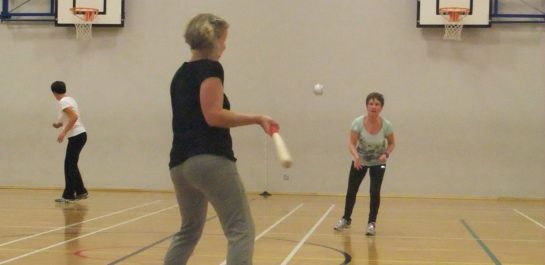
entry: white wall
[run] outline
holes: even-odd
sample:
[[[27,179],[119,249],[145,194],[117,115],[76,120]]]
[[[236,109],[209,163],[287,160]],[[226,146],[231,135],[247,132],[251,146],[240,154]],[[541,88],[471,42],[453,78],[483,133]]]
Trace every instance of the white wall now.
[[[50,125],[57,116],[57,103],[48,89],[53,80],[66,80],[69,94],[78,100],[89,138],[79,163],[88,188],[170,190],[171,186],[167,165],[171,139],[169,86],[173,72],[190,55],[182,36],[185,23],[198,12],[212,12],[224,17],[231,25],[227,51],[222,59],[226,76],[225,88],[235,111],[269,113],[280,122],[282,133],[296,162],[290,170],[281,169],[276,160],[272,143],[257,126],[232,129],[239,169],[248,191],[338,194],[345,193],[350,158],[347,147],[350,122],[363,113],[364,96],[373,91],[381,92],[387,97],[383,115],[393,123],[398,145],[391,157],[383,186],[383,195],[545,198],[545,27],[541,25],[495,25],[489,29],[464,29],[462,42],[442,41],[442,29],[416,29],[416,1],[296,0],[259,1],[254,0],[218,1],[127,0],[125,28],[94,28],[94,39],[88,42],[76,41],[73,28],[57,28],[50,24],[0,24],[0,74],[0,186],[35,187],[62,187],[64,183],[62,167],[65,145],[55,143],[56,133]],[[319,82],[326,85],[325,94],[319,98],[311,93],[313,85]],[[288,174],[291,180],[283,181],[283,174]],[[368,190],[367,180],[361,190]]]

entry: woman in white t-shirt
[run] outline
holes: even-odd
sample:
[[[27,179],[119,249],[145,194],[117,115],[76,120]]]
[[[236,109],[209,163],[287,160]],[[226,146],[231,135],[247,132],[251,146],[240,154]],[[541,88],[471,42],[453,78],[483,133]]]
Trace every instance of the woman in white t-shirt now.
[[[61,198],[55,199],[56,202],[70,202],[76,200],[88,198],[88,192],[85,187],[78,166],[79,156],[87,140],[87,136],[86,131],[81,121],[77,102],[72,97],[66,96],[66,86],[64,82],[60,81],[56,81],[51,84],[51,89],[55,98],[59,101],[61,112],[57,121],[53,125],[54,128],[62,128],[57,138],[58,143],[62,143],[64,138],[68,138],[68,142],[64,164],[65,182],[65,188]]]
[[[355,203],[357,193],[367,171],[369,169],[370,177],[370,208],[366,235],[375,235],[376,222],[380,201],[380,192],[383,179],[386,168],[386,162],[395,146],[395,140],[393,130],[390,122],[380,116],[382,110],[384,105],[384,98],[382,94],[374,92],[367,95],[366,102],[367,115],[358,117],[353,121],[349,141],[349,149],[353,159],[350,169],[348,187],[346,197],[344,214],[333,229],[340,230],[350,227],[351,217]]]

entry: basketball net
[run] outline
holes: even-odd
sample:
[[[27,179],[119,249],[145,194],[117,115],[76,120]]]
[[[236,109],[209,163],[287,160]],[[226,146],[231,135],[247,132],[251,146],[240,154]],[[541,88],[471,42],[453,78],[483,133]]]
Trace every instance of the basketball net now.
[[[445,18],[445,33],[442,39],[449,40],[461,40],[461,35],[463,28],[463,20],[468,13],[469,13],[469,9],[465,8],[450,7],[444,8],[439,9],[440,14]]]
[[[92,39],[92,25],[94,20],[98,14],[98,9],[92,8],[77,7],[75,8],[71,8],[73,15],[80,19],[74,23],[76,31],[76,39],[85,40]]]
[[[93,39],[92,38],[92,23],[86,22],[78,22],[74,24],[76,29],[76,39],[85,40]]]

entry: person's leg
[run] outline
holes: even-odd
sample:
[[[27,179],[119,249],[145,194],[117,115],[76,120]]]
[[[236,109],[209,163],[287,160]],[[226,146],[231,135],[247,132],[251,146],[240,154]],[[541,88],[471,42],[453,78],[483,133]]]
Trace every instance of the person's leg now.
[[[371,181],[370,188],[370,208],[368,220],[368,223],[375,223],[377,218],[378,213],[380,204],[380,197],[381,187],[383,180],[384,174],[386,169],[386,165],[379,165],[370,167],[370,177]]]
[[[228,241],[227,259],[226,260],[227,265],[251,265],[252,263],[255,235],[255,230],[245,190],[239,176],[235,162],[223,157],[211,155],[202,155],[197,157],[201,160],[201,164],[193,169],[201,174],[192,176],[189,181],[205,194],[217,213],[225,235]]]
[[[74,166],[72,169],[73,178],[74,190],[76,194],[76,198],[81,197],[86,197],[87,191],[84,185],[78,164],[79,160],[79,156],[86,143],[87,139],[87,135],[85,132],[73,137],[72,136],[74,143],[75,147],[74,154]]]
[[[186,264],[201,236],[205,225],[208,203],[203,193],[191,185],[187,180],[187,174],[198,174],[198,172],[193,172],[187,169],[192,167],[192,161],[185,161],[183,164],[175,167],[170,170],[171,177],[175,190],[180,212],[182,223],[180,230],[173,236],[171,244],[165,256],[164,261],[164,265],[182,265]]]
[[[354,162],[352,162],[350,169],[348,186],[345,201],[345,208],[343,218],[349,222],[351,222],[351,217],[356,200],[357,193],[366,173],[367,169],[365,166],[359,170],[354,167]]]
[[[77,164],[79,159],[79,155],[85,143],[82,139],[81,134],[76,136],[68,138],[68,142],[66,152],[64,163],[65,184],[65,188],[62,197],[65,199],[71,200],[75,199],[76,188],[78,187],[78,176],[81,181],[81,176]]]

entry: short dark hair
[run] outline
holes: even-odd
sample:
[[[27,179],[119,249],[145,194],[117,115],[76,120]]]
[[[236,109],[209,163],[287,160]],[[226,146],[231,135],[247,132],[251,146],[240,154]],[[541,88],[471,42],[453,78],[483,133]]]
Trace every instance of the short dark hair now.
[[[51,84],[51,91],[58,94],[65,94],[66,92],[66,86],[64,82],[62,81],[56,81]]]
[[[369,94],[366,99],[366,105],[368,104],[370,100],[374,99],[379,101],[381,104],[381,106],[384,106],[384,96],[381,94],[377,92],[373,92]]]

